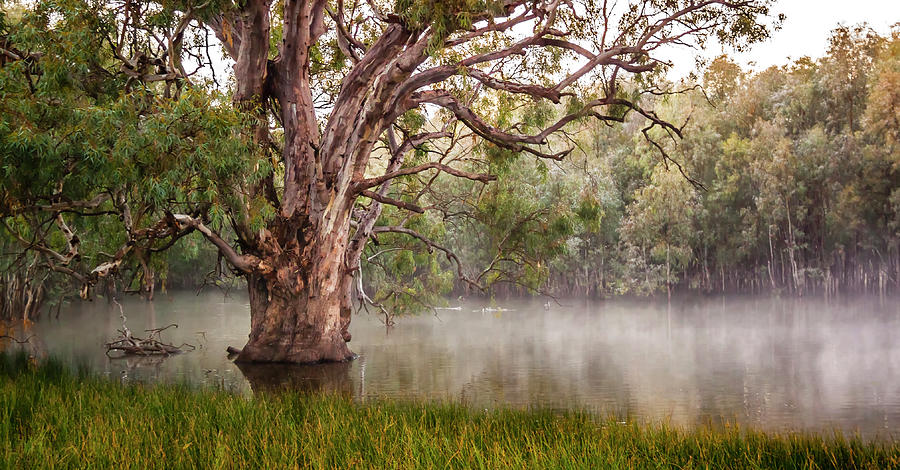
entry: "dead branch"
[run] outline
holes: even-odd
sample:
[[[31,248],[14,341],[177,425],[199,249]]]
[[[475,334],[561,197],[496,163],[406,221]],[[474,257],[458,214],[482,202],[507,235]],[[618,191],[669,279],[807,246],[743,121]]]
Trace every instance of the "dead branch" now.
[[[161,338],[161,332],[173,327],[177,329],[177,324],[172,324],[159,328],[144,330],[150,334],[147,338],[142,338],[134,336],[126,324],[127,318],[124,313],[124,309],[118,301],[113,300],[120,310],[120,318],[122,318],[122,329],[117,330],[120,336],[112,341],[105,344],[107,349],[106,353],[108,357],[112,351],[119,351],[125,356],[133,355],[136,356],[167,356],[184,352],[186,347],[192,350],[196,349],[192,344],[184,343],[179,346],[163,342]]]
[[[457,275],[460,280],[480,291],[484,291],[484,287],[479,284],[465,275],[463,271],[462,264],[456,254],[451,250],[443,246],[438,244],[416,231],[405,227],[395,226],[379,226],[373,228],[373,233],[401,233],[417,239],[426,245],[429,252],[436,249],[444,253],[451,262],[457,265]]]

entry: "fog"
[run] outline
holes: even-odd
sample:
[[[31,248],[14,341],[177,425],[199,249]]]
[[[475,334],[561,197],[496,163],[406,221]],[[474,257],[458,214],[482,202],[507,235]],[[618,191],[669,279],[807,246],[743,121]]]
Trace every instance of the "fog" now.
[[[30,347],[75,363],[86,363],[97,372],[121,381],[178,381],[220,387],[249,395],[271,385],[339,391],[362,401],[384,398],[460,402],[476,408],[513,407],[542,407],[584,410],[629,421],[666,422],[681,426],[740,424],[762,429],[860,432],[863,436],[888,436],[900,430],[900,342],[893,340],[900,329],[900,303],[894,299],[860,298],[831,300],[724,298],[672,302],[559,300],[548,305],[536,300],[452,303],[460,309],[402,318],[389,330],[374,316],[363,314],[353,317],[351,346],[360,358],[346,365],[301,367],[237,367],[225,358],[225,346],[243,346],[249,327],[249,310],[245,297],[222,298],[221,293],[198,296],[184,293],[149,303],[134,299],[122,303],[133,332],[178,323],[162,334],[170,343],[194,343],[198,350],[164,359],[109,359],[102,344],[116,336],[121,324],[118,309],[101,301],[62,309],[59,320],[41,320],[23,334],[34,334]]]

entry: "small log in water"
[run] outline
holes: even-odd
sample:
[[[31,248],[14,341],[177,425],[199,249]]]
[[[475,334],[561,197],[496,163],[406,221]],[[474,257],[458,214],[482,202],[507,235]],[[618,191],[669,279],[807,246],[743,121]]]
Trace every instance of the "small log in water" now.
[[[185,351],[179,347],[160,341],[152,336],[146,339],[135,337],[130,335],[126,336],[122,330],[118,331],[124,334],[118,339],[112,342],[106,344],[108,354],[113,351],[120,351],[126,355],[167,355],[180,353]]]
[[[146,338],[140,338],[133,335],[126,324],[127,319],[124,313],[122,306],[117,301],[113,301],[119,308],[123,324],[122,329],[118,330],[120,336],[114,340],[105,344],[107,349],[106,354],[109,355],[113,351],[119,351],[125,355],[150,356],[166,356],[185,352],[184,348],[195,349],[193,345],[184,343],[180,346],[176,346],[166,343],[161,340],[161,332],[173,327],[178,328],[177,324],[171,324],[164,327],[146,330],[150,335]]]

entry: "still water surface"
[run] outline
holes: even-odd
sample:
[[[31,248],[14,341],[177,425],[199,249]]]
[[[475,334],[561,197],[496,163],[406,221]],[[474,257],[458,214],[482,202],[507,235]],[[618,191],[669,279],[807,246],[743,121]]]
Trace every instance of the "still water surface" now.
[[[245,394],[272,384],[345,392],[362,401],[382,398],[461,402],[477,408],[533,406],[585,410],[646,422],[666,421],[683,426],[734,423],[770,430],[846,431],[887,438],[900,434],[900,303],[895,299],[806,300],[752,299],[709,299],[666,303],[619,301],[561,301],[546,308],[542,301],[521,300],[497,302],[505,311],[482,310],[486,303],[464,302],[457,309],[402,319],[389,331],[373,315],[357,315],[351,324],[352,348],[360,357],[349,364],[305,367],[270,366],[239,369],[224,356],[226,345],[243,346],[250,325],[247,298],[182,293],[150,303],[132,299],[123,303],[132,332],[178,323],[163,334],[167,342],[197,344],[198,350],[165,359],[109,359],[102,344],[116,336],[121,324],[118,309],[101,301],[64,308],[58,320],[42,320],[31,328],[50,354],[86,364],[103,374],[124,381],[185,381],[227,388]]]

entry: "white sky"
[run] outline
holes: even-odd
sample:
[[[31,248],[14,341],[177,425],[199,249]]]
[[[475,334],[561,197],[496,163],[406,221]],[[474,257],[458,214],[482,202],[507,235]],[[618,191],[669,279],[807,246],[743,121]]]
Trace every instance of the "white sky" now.
[[[806,56],[817,58],[825,54],[830,31],[840,23],[852,25],[865,21],[879,33],[886,36],[890,34],[892,24],[900,22],[900,0],[779,0],[772,9],[774,14],[784,13],[787,17],[780,30],[774,33],[770,39],[765,42],[754,45],[750,51],[738,54],[714,46],[702,55],[708,57],[714,57],[725,52],[743,66],[747,66],[754,62],[753,70],[760,70],[773,65],[783,65],[794,59]],[[671,55],[676,64],[670,76],[674,78],[684,76],[693,69],[696,51],[690,50]]]

